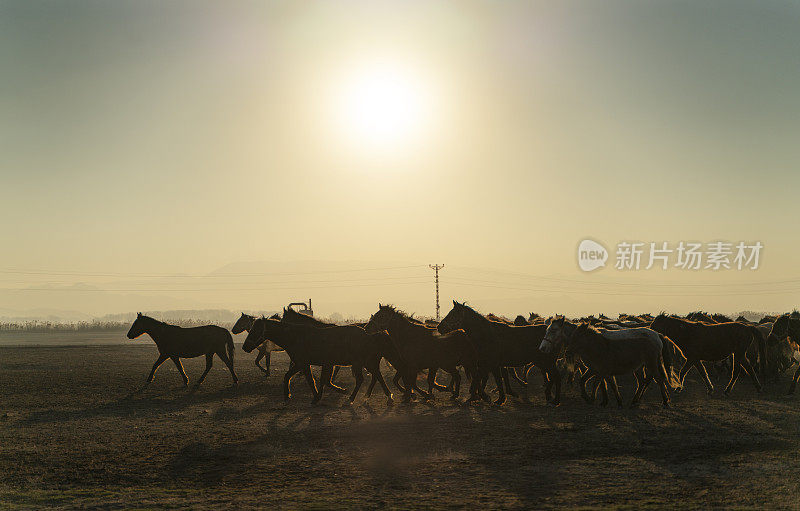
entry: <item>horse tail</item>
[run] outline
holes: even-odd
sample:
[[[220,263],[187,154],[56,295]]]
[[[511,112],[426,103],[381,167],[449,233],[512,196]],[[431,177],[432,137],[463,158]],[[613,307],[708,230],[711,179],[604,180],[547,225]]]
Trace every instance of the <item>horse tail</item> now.
[[[226,330],[225,332],[226,336],[226,346],[229,358],[230,358],[231,366],[233,366],[235,349],[233,339],[231,333]]]
[[[673,390],[679,390],[681,386],[679,379],[675,373],[676,355],[678,354],[683,355],[681,350],[670,338],[662,334],[658,334],[662,342],[662,359],[665,372],[664,376],[666,376],[669,387]]]

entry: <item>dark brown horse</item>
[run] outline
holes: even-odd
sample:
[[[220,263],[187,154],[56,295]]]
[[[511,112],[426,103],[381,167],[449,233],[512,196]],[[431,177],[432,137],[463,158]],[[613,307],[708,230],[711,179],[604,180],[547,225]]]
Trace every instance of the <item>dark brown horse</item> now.
[[[389,335],[385,331],[368,335],[363,328],[356,326],[332,326],[323,328],[307,325],[296,325],[281,321],[259,318],[254,323],[245,341],[243,348],[246,352],[250,352],[265,339],[269,339],[285,350],[292,360],[292,364],[284,377],[284,394],[287,401],[290,396],[290,381],[295,374],[302,371],[305,376],[314,396],[312,403],[318,403],[322,397],[324,386],[317,387],[310,369],[311,364],[322,366],[322,381],[330,381],[334,366],[351,366],[356,383],[349,400],[353,402],[363,382],[363,369],[366,368],[382,387],[391,404],[392,396],[380,372],[379,367],[382,354],[391,342]]]
[[[256,348],[258,350],[258,354],[255,360],[255,365],[265,374],[265,378],[270,376],[271,354],[272,351],[284,351],[270,341],[266,340]],[[257,317],[242,312],[240,317],[231,329],[232,334],[236,335],[249,330]],[[279,314],[275,314],[269,319],[280,319]],[[266,367],[262,366],[259,362],[264,358]]]
[[[503,383],[502,367],[528,367],[537,366],[542,372],[545,388],[545,397],[547,402],[557,406],[560,402],[561,378],[556,366],[557,354],[547,354],[538,349],[546,330],[546,325],[515,326],[491,321],[463,303],[453,301],[453,308],[439,325],[439,332],[446,333],[459,328],[464,329],[470,337],[478,352],[478,372],[471,385],[471,401],[485,397],[485,385],[490,372],[494,377],[499,395],[495,403],[503,404],[506,399]],[[552,386],[555,385],[555,396],[551,397]]]
[[[525,318],[525,317],[521,315],[517,315],[513,323],[516,326],[524,326],[530,324]]]
[[[283,315],[280,321],[291,324],[313,326],[323,328],[325,327],[336,326],[335,324],[322,321],[308,315],[297,312],[293,308],[289,307],[283,309]],[[325,385],[340,393],[347,393],[347,389],[339,386],[334,383],[334,381],[339,371],[339,367],[335,365],[331,377],[327,379],[321,379]]]
[[[420,391],[416,385],[417,374],[426,368],[428,372],[428,396],[432,396],[433,389],[447,390],[446,387],[436,384],[435,379],[438,368],[442,369],[451,375],[453,384],[452,399],[458,399],[461,379],[458,367],[463,367],[468,375],[475,374],[477,366],[477,353],[465,331],[460,329],[441,335],[437,331],[412,322],[406,314],[392,306],[379,304],[379,310],[372,315],[366,329],[368,333],[387,330],[400,356],[402,367],[395,367],[401,375],[405,384],[404,401],[410,400],[412,387]]]
[[[761,391],[761,385],[755,370],[746,355],[749,346],[754,342],[758,343],[761,360],[765,359],[765,348],[764,337],[756,327],[733,322],[729,323],[709,324],[676,318],[661,314],[653,320],[650,328],[669,337],[680,348],[687,360],[680,372],[680,381],[682,385],[686,374],[694,366],[703,377],[710,395],[714,388],[702,361],[719,361],[733,355],[731,377],[725,389],[725,395],[730,393],[742,369],[750,376],[757,389]]]
[[[200,385],[212,367],[214,353],[228,366],[234,385],[238,383],[233,364],[234,356],[234,346],[231,334],[224,328],[213,325],[188,328],[184,328],[166,323],[138,313],[137,317],[127,334],[128,339],[134,339],[145,333],[149,334],[156,344],[159,351],[159,355],[147,379],[148,383],[152,382],[157,369],[168,358],[172,360],[183,378],[184,385],[188,386],[189,380],[179,358],[192,358],[205,355],[206,359],[206,368],[196,385]]]
[[[800,363],[800,352],[798,352],[798,341],[800,341],[800,320],[791,317],[790,314],[785,314],[778,317],[773,324],[767,337],[767,348],[770,355],[771,365],[777,373],[781,373],[785,371],[796,362]],[[789,392],[791,395],[795,390],[797,381],[800,376],[800,364],[793,377]]]
[[[692,321],[707,323],[718,323],[708,313],[701,311],[695,311],[687,314],[686,319]]]

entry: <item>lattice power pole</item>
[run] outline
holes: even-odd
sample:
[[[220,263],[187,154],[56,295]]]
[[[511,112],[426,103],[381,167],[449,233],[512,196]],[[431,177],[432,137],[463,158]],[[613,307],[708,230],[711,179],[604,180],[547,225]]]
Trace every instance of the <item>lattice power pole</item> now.
[[[439,292],[439,270],[444,268],[445,264],[437,265],[429,265],[430,268],[434,270],[435,274],[435,280],[436,302],[436,320],[439,321],[440,319],[440,315]]]

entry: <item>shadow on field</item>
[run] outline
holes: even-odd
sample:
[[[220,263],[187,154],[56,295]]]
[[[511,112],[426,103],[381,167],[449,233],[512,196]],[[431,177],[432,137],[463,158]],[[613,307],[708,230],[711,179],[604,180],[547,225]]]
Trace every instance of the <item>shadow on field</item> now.
[[[574,490],[576,473],[602,480],[603,474],[594,472],[597,467],[637,460],[630,466],[620,465],[620,469],[654,473],[652,477],[667,474],[693,487],[702,487],[716,476],[728,477],[731,469],[724,459],[733,455],[757,458],[759,453],[792,448],[789,442],[765,433],[755,425],[743,428],[741,423],[709,419],[702,414],[673,409],[665,411],[652,407],[641,410],[600,409],[588,406],[580,410],[554,410],[543,405],[524,405],[515,409],[489,406],[428,406],[420,403],[386,408],[377,413],[370,405],[350,408],[351,421],[343,427],[341,422],[325,422],[327,414],[342,407],[326,406],[305,409],[293,407],[274,409],[261,425],[264,434],[241,441],[220,443],[196,441],[179,448],[163,469],[168,478],[203,487],[233,481],[243,485],[255,471],[276,471],[296,484],[321,477],[319,471],[338,477],[348,473],[367,478],[376,492],[413,491],[434,491],[438,480],[454,481],[478,473],[487,487],[502,489],[516,496],[524,507],[536,507],[560,492]],[[317,459],[339,460],[324,466],[316,466]],[[662,424],[667,421],[673,425],[667,430]],[[366,419],[356,411],[367,410]],[[533,420],[545,423],[534,428]]]
[[[24,422],[32,424],[39,423],[54,423],[72,420],[81,420],[102,417],[128,417],[132,416],[145,417],[177,412],[191,406],[206,404],[244,396],[261,395],[265,394],[265,388],[264,384],[247,383],[234,387],[227,387],[207,392],[201,392],[191,387],[176,386],[171,388],[161,388],[153,393],[148,393],[146,387],[113,401],[98,406],[75,410],[44,410],[31,412]]]

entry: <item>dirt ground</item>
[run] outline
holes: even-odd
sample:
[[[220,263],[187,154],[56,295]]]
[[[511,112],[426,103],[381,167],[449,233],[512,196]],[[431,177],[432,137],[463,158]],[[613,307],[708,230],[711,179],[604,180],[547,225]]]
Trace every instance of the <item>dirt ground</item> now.
[[[254,356],[237,349],[236,367],[242,383],[234,390],[227,371],[219,360],[203,385],[194,392],[185,389],[172,362],[164,363],[150,387],[138,392],[158,352],[149,341],[136,341],[126,346],[0,347],[0,508],[166,508],[194,507],[235,509],[276,505],[287,508],[448,508],[469,507],[538,508],[557,507],[676,508],[719,507],[797,508],[800,504],[800,397],[784,397],[789,379],[768,385],[766,392],[758,396],[748,378],[742,377],[730,397],[708,396],[693,372],[684,392],[674,397],[672,410],[662,410],[657,390],[651,385],[640,410],[585,405],[573,387],[566,387],[562,406],[555,409],[544,404],[538,372],[532,379],[529,400],[511,398],[505,406],[459,405],[439,393],[434,404],[387,405],[378,389],[367,402],[362,393],[352,407],[342,395],[326,394],[321,405],[310,406],[311,393],[301,376],[293,381],[293,398],[284,405],[280,384],[288,361],[282,353],[274,357],[273,374],[268,380],[252,365]],[[204,368],[202,357],[183,362],[193,382]],[[336,381],[349,387],[354,381],[344,370]],[[629,400],[633,389],[625,380],[622,394]]]

